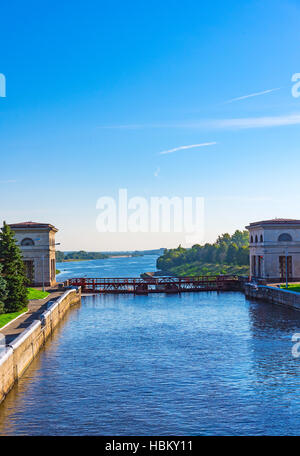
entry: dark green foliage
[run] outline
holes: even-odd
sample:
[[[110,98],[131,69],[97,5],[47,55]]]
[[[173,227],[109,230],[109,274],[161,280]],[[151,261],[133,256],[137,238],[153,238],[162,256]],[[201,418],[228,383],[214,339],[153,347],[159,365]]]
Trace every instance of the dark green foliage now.
[[[56,262],[62,262],[65,260],[86,260],[103,259],[108,258],[111,256],[125,255],[129,255],[135,257],[146,255],[159,255],[163,254],[164,249],[160,248],[162,249],[158,249],[139,251],[115,251],[102,253],[100,252],[92,252],[80,251],[68,252],[56,251]]]
[[[171,271],[174,275],[182,277],[205,276],[213,276],[221,274],[224,275],[232,275],[249,276],[249,266],[245,265],[245,266],[230,265],[222,264],[214,264],[208,263],[192,262],[194,263],[184,264],[180,266],[173,267]]]
[[[64,259],[64,252],[60,251],[56,251],[55,254],[56,252],[56,262],[62,262]]]
[[[185,249],[180,246],[176,249],[165,250],[164,254],[157,259],[157,268],[163,271],[168,272],[180,273],[180,275],[185,275],[182,271],[187,271],[194,272],[198,271],[199,275],[205,275],[204,272],[209,272],[210,270],[219,271],[219,273],[228,273],[228,271],[247,271],[249,264],[249,238],[248,231],[242,231],[238,230],[231,236],[227,233],[218,237],[217,241],[213,244],[206,243],[205,245],[201,246],[197,244],[189,249]]]
[[[239,231],[241,230],[236,230],[234,234],[231,237],[231,241],[236,244],[238,248],[245,247],[249,247],[249,233],[247,230]]]
[[[3,228],[1,229],[0,236],[0,259],[2,266],[2,272],[4,279],[5,277],[7,295],[4,300],[4,309],[5,313],[19,311],[28,305],[27,290],[26,286],[27,284],[27,279],[25,274],[25,270],[21,252],[18,246],[13,232],[9,226],[4,222]]]
[[[100,252],[93,252],[79,251],[75,251],[77,252],[65,253],[64,254],[64,260],[67,260],[78,259],[82,260],[87,259],[85,260],[92,259],[100,259],[107,258],[107,255],[104,254]]]
[[[235,243],[230,243],[228,246],[225,259],[225,263],[228,264],[237,264],[237,254],[239,249]]]
[[[0,264],[0,314],[4,313],[4,302],[7,296],[6,283],[6,282],[2,274],[3,267],[1,263]]]
[[[56,262],[60,262],[68,260],[84,260],[97,259],[101,259],[108,258],[108,256],[107,255],[100,252],[95,252],[77,251],[68,253],[66,252],[57,251],[56,254]]]

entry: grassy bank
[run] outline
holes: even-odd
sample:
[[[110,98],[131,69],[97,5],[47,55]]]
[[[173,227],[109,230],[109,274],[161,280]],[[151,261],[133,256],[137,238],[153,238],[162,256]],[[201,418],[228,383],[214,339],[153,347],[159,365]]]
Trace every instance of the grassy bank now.
[[[40,290],[33,288],[28,288],[28,298],[29,300],[38,299],[42,299],[48,296],[49,294],[48,292]]]
[[[288,289],[289,291],[300,292],[300,284],[298,283],[293,283],[295,284],[290,284],[288,285]],[[286,289],[286,286],[285,285],[281,285],[281,289]]]
[[[1,328],[14,319],[23,313],[27,311],[27,308],[25,308],[17,312],[2,314],[0,316],[0,328]]]
[[[242,266],[219,264],[214,264],[206,263],[194,262],[192,263],[185,264],[171,268],[169,272],[176,275],[180,277],[189,276],[206,276],[223,274],[228,275],[238,275],[245,276],[249,275],[249,266]]]
[[[26,307],[21,310],[16,312],[1,314],[0,315],[0,328],[1,328],[14,319],[20,315],[28,310]],[[48,296],[49,294],[48,292],[44,292],[40,290],[33,288],[28,288],[28,299],[31,300],[38,299],[42,299]]]

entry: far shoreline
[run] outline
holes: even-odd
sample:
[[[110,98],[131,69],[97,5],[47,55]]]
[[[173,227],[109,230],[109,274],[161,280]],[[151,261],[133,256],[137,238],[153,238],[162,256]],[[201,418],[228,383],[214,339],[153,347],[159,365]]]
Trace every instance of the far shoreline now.
[[[57,263],[66,263],[73,262],[88,261],[103,260],[113,258],[129,258],[136,257],[135,255],[131,255],[127,254],[129,255],[108,255],[104,258],[100,258],[96,259],[95,258],[85,259],[86,258],[78,259],[66,259],[61,261],[57,261]]]

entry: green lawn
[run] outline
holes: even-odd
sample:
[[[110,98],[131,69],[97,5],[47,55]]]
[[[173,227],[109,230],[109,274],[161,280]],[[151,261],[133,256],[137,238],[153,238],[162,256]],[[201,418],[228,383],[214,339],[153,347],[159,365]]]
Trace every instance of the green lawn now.
[[[20,311],[11,313],[1,314],[0,315],[0,328],[4,326],[12,320],[21,314],[27,311],[27,308],[25,308]]]
[[[28,298],[29,300],[36,299],[42,299],[48,296],[49,294],[49,293],[45,291],[45,292],[38,290],[34,288],[28,288]]]
[[[12,320],[18,316],[28,310],[25,308],[20,311],[16,312],[1,314],[0,315],[0,328],[4,326]],[[32,300],[33,299],[42,299],[49,295],[49,293],[38,290],[34,288],[28,288],[28,299]]]
[[[300,284],[298,283],[294,283],[296,284],[290,284],[288,285],[288,289],[289,291],[300,292]],[[286,286],[285,285],[281,285],[281,289],[286,289]]]

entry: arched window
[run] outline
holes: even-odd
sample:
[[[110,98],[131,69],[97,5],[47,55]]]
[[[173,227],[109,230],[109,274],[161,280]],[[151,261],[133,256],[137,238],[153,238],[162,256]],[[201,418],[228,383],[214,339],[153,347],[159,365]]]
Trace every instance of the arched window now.
[[[32,246],[34,245],[34,241],[30,238],[24,238],[21,242],[21,246]]]
[[[260,238],[260,242],[263,242],[263,235],[261,233]]]
[[[251,234],[250,243],[253,243],[253,236]]]
[[[292,240],[292,236],[290,234],[286,233],[283,233],[278,237],[278,241],[281,242],[291,242]]]
[[[255,243],[259,242],[258,241],[258,238],[256,234],[255,239]]]

